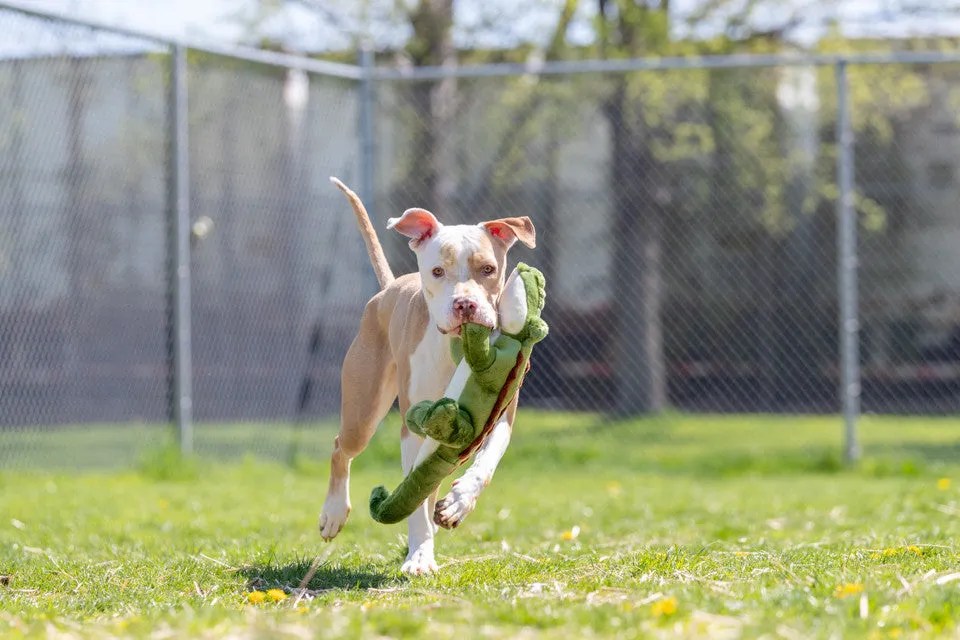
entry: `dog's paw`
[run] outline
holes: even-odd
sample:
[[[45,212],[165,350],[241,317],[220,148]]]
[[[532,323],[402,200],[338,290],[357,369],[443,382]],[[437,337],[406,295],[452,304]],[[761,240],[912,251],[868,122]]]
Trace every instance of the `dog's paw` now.
[[[474,509],[482,486],[477,486],[478,482],[462,478],[455,481],[449,494],[437,502],[434,513],[434,523],[446,529],[456,529]]]
[[[418,576],[429,575],[438,571],[438,566],[435,560],[432,548],[423,546],[410,552],[401,568],[402,573],[409,576]]]
[[[319,527],[321,536],[325,541],[329,541],[338,535],[346,523],[350,513],[351,507],[348,500],[343,497],[328,496],[324,503],[319,520]]]

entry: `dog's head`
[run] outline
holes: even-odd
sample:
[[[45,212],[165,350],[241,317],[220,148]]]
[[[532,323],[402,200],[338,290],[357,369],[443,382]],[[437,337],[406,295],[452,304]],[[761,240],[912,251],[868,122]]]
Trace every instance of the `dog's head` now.
[[[401,217],[388,219],[388,227],[410,238],[410,247],[416,253],[423,291],[432,319],[442,333],[459,334],[462,323],[469,322],[495,328],[497,321],[496,304],[504,285],[507,252],[517,240],[532,249],[535,245],[535,228],[528,217],[506,218],[484,222],[477,225],[443,225],[429,212],[423,209],[414,208],[406,210]]]

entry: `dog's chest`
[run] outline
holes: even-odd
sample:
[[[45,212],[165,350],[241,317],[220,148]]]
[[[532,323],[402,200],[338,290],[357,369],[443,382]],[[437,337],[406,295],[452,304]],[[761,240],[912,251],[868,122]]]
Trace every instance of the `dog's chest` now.
[[[450,351],[450,339],[433,330],[428,330],[410,357],[410,383],[408,391],[411,404],[424,400],[436,400],[443,396],[447,386],[453,375],[455,368]]]

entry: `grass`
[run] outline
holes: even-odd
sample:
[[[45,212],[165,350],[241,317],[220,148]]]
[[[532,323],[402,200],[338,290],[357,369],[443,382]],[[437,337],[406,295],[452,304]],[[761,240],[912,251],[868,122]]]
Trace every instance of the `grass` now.
[[[960,547],[960,419],[866,417],[862,422],[865,462],[848,471],[838,461],[840,425],[836,418],[670,415],[656,419],[600,424],[588,415],[525,412],[519,417],[515,438],[497,476],[462,529],[438,534],[439,575],[409,580],[397,572],[404,553],[403,526],[378,526],[366,514],[365,501],[373,485],[400,480],[396,416],[392,416],[354,466],[351,491],[355,511],[343,534],[328,546],[319,541],[315,523],[325,490],[326,459],[301,459],[295,467],[249,460],[232,463],[180,459],[158,447],[134,470],[78,473],[11,470],[0,473],[0,577],[0,637],[64,635],[68,637],[546,637],[908,637],[960,634]],[[250,592],[297,588],[318,553],[322,559],[306,597],[250,603]]]

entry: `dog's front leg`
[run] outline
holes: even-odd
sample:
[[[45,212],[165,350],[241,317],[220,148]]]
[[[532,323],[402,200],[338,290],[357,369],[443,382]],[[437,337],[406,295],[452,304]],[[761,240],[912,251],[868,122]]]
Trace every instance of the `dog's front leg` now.
[[[437,529],[430,516],[435,508],[438,493],[434,492],[427,501],[415,510],[408,518],[408,554],[401,568],[402,572],[408,575],[424,575],[432,573],[438,569],[434,553],[434,538]],[[411,432],[404,426],[401,433],[401,456],[403,471],[406,476],[416,465],[436,450],[437,443],[429,439],[424,439]]]
[[[437,503],[432,513],[436,524],[447,529],[457,528],[474,509],[479,496],[491,481],[498,465],[508,447],[512,433],[512,425],[515,417],[516,401],[506,411],[477,452],[473,462],[464,474],[453,483],[450,493]]]

